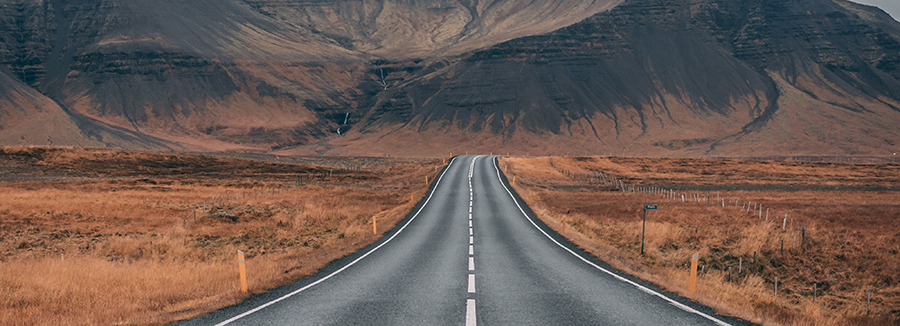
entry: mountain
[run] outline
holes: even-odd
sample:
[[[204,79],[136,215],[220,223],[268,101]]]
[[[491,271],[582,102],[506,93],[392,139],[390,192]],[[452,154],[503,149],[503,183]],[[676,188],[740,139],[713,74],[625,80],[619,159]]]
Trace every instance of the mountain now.
[[[62,146],[97,147],[108,146],[130,148],[140,148],[162,150],[169,149],[171,144],[166,141],[100,123],[95,120],[67,111],[52,100],[4,72],[0,72],[0,94],[6,94],[0,101],[0,145],[39,145]]]
[[[359,127],[360,137],[343,143],[350,148],[400,148],[414,138],[439,148],[472,149],[541,153],[620,153],[636,155],[754,156],[803,153],[809,155],[884,154],[900,142],[900,101],[900,45],[896,21],[888,21],[886,14],[853,3],[812,0],[763,1],[732,1],[632,0],[571,26],[542,35],[519,38],[477,51],[454,63],[429,69],[382,96]]]
[[[94,120],[105,125],[168,141],[170,149],[252,149],[257,145],[321,137],[322,115],[304,107],[304,102],[342,105],[341,98],[332,94],[344,93],[356,83],[353,74],[364,61],[358,54],[317,36],[276,23],[236,1],[52,1],[7,1],[0,11],[1,58],[8,68],[18,79],[52,99],[68,111]],[[341,71],[331,74],[319,72],[336,65]],[[266,140],[254,138],[253,133],[266,135]]]
[[[530,1],[518,0],[481,2],[429,1],[196,1],[82,0],[16,1],[2,0],[0,10],[0,58],[14,77],[57,103],[63,109],[111,127],[135,132],[149,139],[166,139],[166,147],[177,150],[265,150],[327,139],[338,126],[339,117],[373,96],[376,89],[366,85],[376,78],[370,70],[372,61],[430,53],[452,53],[525,35],[543,33],[575,22],[613,5],[612,1]],[[122,146],[121,140],[80,135],[109,146]],[[13,132],[5,138],[21,137]],[[127,147],[146,147],[137,143]]]
[[[877,7],[881,9],[890,15],[895,19],[900,18],[900,3],[892,0],[851,0],[854,2],[858,3]]]
[[[900,131],[900,24],[879,9],[841,0],[554,0],[540,1],[518,0],[374,0],[242,0],[144,1],[130,0],[20,1],[0,0],[0,89],[6,94],[0,103],[0,144],[43,144],[210,151],[258,151],[295,154],[433,155],[467,150],[543,154],[609,153],[635,155],[737,156],[794,155],[879,155],[897,149]]]

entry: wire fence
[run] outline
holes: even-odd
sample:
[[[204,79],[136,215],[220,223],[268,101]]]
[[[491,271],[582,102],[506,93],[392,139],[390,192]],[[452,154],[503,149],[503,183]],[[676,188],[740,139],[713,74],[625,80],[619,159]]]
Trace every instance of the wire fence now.
[[[629,184],[609,172],[599,171],[577,172],[557,167],[552,158],[548,158],[550,166],[573,181],[586,183],[590,185],[605,186],[624,193],[655,197],[665,200],[687,204],[704,205],[737,212],[744,216],[772,226],[771,233],[780,238],[776,248],[769,253],[773,255],[784,255],[785,251],[794,251],[805,252],[812,243],[811,235],[806,226],[807,221],[800,217],[791,216],[788,212],[777,211],[769,207],[765,203],[744,198],[723,196],[720,192],[677,189],[658,186]],[[761,263],[763,251],[757,250],[744,262],[744,257],[738,257],[735,266],[720,266],[727,282],[737,282],[750,273],[761,275],[764,267]],[[743,160],[770,160],[816,162],[869,163],[884,163],[886,158],[862,158],[795,156],[791,157],[777,157],[739,158]],[[809,297],[815,302],[816,298],[821,295],[822,283],[815,282],[809,285],[809,289],[803,295]],[[779,295],[779,286],[783,286],[784,280],[774,276],[768,280],[774,295]],[[870,310],[872,288],[867,288],[865,293],[866,313]],[[707,266],[701,266],[700,276],[709,271]],[[716,159],[734,159],[721,157]]]

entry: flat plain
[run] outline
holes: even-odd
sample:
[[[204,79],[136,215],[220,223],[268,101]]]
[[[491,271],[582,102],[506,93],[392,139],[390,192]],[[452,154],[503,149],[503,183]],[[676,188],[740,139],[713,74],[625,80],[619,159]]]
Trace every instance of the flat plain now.
[[[508,179],[517,178],[514,187],[540,219],[575,243],[615,267],[728,314],[766,325],[895,325],[900,323],[900,281],[896,273],[900,266],[900,164],[847,164],[759,161],[591,157],[513,157],[500,159]],[[697,293],[688,293],[690,256],[700,253],[700,274]],[[647,212],[644,255],[640,255],[643,204],[658,204],[658,209]]]
[[[0,148],[0,325],[162,324],[203,314],[315,272],[329,263],[369,244],[403,218],[426,192],[425,175],[432,180],[442,166],[442,160],[345,157],[304,157],[234,154],[222,156],[148,153],[62,148],[16,148]],[[900,165],[601,157],[502,157],[499,163],[519,195],[546,224],[613,266],[727,314],[765,325],[895,325],[900,323],[900,279],[896,276],[900,261]],[[250,294],[240,293],[236,260],[237,249],[247,253]],[[697,293],[687,292],[688,257],[699,252],[701,271]],[[644,255],[640,255],[642,205],[657,203],[660,209],[648,212]],[[372,235],[372,217],[378,218],[378,235]],[[621,181],[626,190],[612,186],[611,180]]]
[[[329,262],[353,252],[374,241],[401,220],[426,192],[425,177],[438,173],[442,161],[430,159],[350,158],[294,158],[307,164],[275,163],[289,159],[265,155],[254,160],[217,156],[145,153],[57,148],[0,148],[0,325],[88,325],[111,324],[130,325],[163,324],[212,311],[317,271]],[[239,292],[237,250],[245,252],[250,293]],[[372,218],[377,218],[378,234],[373,236]]]

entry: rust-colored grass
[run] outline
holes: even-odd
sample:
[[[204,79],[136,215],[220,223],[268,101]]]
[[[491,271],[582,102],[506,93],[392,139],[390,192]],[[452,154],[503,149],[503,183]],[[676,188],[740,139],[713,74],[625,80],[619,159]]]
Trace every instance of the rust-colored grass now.
[[[540,218],[559,233],[563,214],[567,214],[565,236],[601,259],[627,272],[714,308],[719,312],[766,325],[900,325],[900,257],[900,191],[900,166],[893,164],[820,164],[785,162],[716,161],[675,159],[599,158],[553,157],[554,169],[545,158],[503,158],[500,164],[509,166],[507,177],[517,176],[516,189]],[[662,185],[680,190],[675,200],[659,195],[622,192],[588,180],[568,177],[562,170],[585,174],[600,172],[613,175],[629,184]],[[690,255],[699,251],[704,272],[701,276],[697,294],[688,294],[687,285]],[[660,205],[657,211],[648,211],[644,257],[640,255],[642,205],[651,203]],[[740,211],[745,202],[763,203],[763,212]],[[682,201],[679,194],[700,195],[700,202]],[[866,289],[872,289],[871,309],[866,313]],[[802,247],[801,224],[807,228],[807,238]],[[844,191],[824,190],[833,187],[859,187]],[[778,295],[774,294],[774,277],[779,278]],[[726,207],[711,203],[726,197]],[[817,295],[813,302],[813,284],[817,285]],[[782,227],[785,212],[788,218],[784,231]],[[704,200],[708,193],[712,199],[710,205]],[[732,269],[732,279],[728,280],[728,267]],[[783,186],[796,185],[795,192]],[[754,251],[758,262],[753,264]]]
[[[249,295],[239,292],[236,256],[238,249],[246,253],[250,292],[256,294],[306,275],[376,240],[405,216],[426,191],[424,176],[434,177],[441,160],[398,161],[382,158],[358,171],[340,170],[296,187],[296,175],[334,170],[330,168],[200,156],[65,149],[0,148],[0,226],[0,325],[33,325],[162,324],[194,316],[240,301]],[[372,235],[372,216],[378,217],[379,236]]]

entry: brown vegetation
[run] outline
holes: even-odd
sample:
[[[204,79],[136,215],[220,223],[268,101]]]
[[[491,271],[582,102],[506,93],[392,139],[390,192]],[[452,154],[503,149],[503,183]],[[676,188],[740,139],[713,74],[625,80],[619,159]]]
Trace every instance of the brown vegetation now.
[[[422,179],[435,174],[442,162],[435,160],[402,161],[386,159],[369,159],[374,163],[351,170],[263,162],[219,157],[66,149],[0,148],[0,193],[4,194],[0,207],[0,325],[34,325],[159,324],[194,316],[239,301],[249,296],[239,292],[236,253],[238,249],[246,252],[250,291],[255,294],[310,274],[327,264],[376,240],[371,227],[372,216],[378,217],[379,236],[401,220],[426,190]],[[323,175],[296,187],[296,175]]]
[[[560,233],[563,214],[567,214],[565,236],[601,259],[624,271],[658,284],[666,289],[715,308],[719,312],[767,325],[900,325],[900,261],[897,257],[900,247],[900,164],[833,164],[672,159],[604,158],[553,158],[554,166],[545,158],[503,158],[500,164],[508,166],[507,177],[517,176],[515,187],[540,219]],[[595,171],[613,175],[631,185],[660,185],[678,191],[672,200],[659,193],[623,192],[600,182],[570,177],[560,171],[590,175]],[[690,256],[699,251],[704,272],[699,279],[698,293],[688,294],[687,283]],[[640,255],[642,204],[659,204],[659,210],[648,211],[644,256]],[[764,210],[740,210],[745,202],[762,203]],[[870,311],[866,311],[866,289],[872,289]],[[774,294],[774,277],[779,279],[778,294]],[[804,242],[800,227],[806,227],[807,235]],[[687,194],[683,203],[680,194]]]

